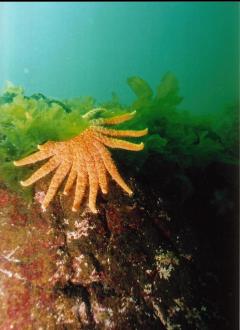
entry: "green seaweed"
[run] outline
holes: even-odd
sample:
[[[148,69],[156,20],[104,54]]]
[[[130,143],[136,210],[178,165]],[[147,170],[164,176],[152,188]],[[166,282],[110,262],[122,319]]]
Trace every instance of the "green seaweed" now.
[[[234,106],[208,114],[196,114],[178,108],[183,98],[179,94],[179,88],[177,80],[172,73],[167,73],[161,81],[154,96],[146,82],[138,77],[133,77],[128,79],[129,86],[131,87],[137,98],[129,109],[137,109],[138,115],[135,120],[124,126],[133,127],[138,127],[147,126],[149,129],[149,134],[145,138],[146,147],[145,150],[145,159],[152,153],[160,153],[162,159],[175,163],[182,168],[187,168],[191,166],[204,167],[208,165],[212,162],[220,162],[232,164],[237,164],[238,132],[239,123],[238,116],[238,107]]]

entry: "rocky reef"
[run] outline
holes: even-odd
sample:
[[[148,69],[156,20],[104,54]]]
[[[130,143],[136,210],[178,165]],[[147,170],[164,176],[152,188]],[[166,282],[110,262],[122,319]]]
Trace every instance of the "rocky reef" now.
[[[100,197],[99,203],[100,213],[93,214],[87,210],[76,214],[70,211],[69,200],[61,194],[46,213],[42,213],[40,206],[46,187],[43,183],[36,186],[34,203],[30,205],[15,194],[9,191],[2,185],[0,191],[0,200],[1,210],[0,217],[1,227],[0,240],[1,260],[0,264],[1,292],[0,322],[2,330],[15,329],[168,329],[208,329],[209,313],[207,302],[199,294],[201,284],[196,269],[194,256],[184,250],[182,238],[176,234],[176,225],[166,210],[165,204],[160,195],[153,192],[146,194],[141,186],[131,179],[131,185],[136,192],[134,198],[126,197],[115,185],[111,187],[110,195],[106,198]]]

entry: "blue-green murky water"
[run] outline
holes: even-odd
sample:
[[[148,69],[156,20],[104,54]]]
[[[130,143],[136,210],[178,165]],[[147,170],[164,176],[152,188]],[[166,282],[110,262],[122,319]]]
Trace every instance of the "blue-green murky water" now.
[[[147,80],[154,89],[166,71],[172,71],[179,79],[182,97],[184,95],[183,107],[196,112],[209,112],[237,102],[238,94],[238,16],[239,4],[234,2],[184,3],[103,3],[4,3],[0,3],[0,41],[1,45],[0,62],[0,85],[3,86],[6,79],[24,86],[27,93],[40,92],[48,96],[61,98],[92,94],[99,101],[110,99],[112,90],[117,92],[123,102],[129,103],[134,97],[126,83],[126,78],[133,75],[138,75]]]

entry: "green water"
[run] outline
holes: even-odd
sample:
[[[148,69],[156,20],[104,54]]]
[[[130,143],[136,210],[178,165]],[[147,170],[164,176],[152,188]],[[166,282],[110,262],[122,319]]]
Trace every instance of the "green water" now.
[[[116,91],[123,103],[130,103],[134,97],[126,82],[127,77],[135,75],[142,76],[154,89],[165,72],[172,71],[179,79],[181,94],[184,98],[181,107],[196,112],[211,112],[232,104],[236,104],[238,97],[238,46],[238,16],[239,4],[233,2],[183,3],[103,3],[2,3],[0,5],[0,41],[1,45],[0,62],[0,86],[4,86],[6,79],[23,86],[28,94],[39,92],[51,97],[66,98],[84,95],[92,95],[99,101],[110,99],[112,91]]]

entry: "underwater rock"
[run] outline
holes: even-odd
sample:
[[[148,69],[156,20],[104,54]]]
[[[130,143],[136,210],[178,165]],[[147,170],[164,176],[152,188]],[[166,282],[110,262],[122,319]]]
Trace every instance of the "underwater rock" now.
[[[0,262],[1,303],[0,312],[0,329],[146,329],[207,329],[204,320],[207,309],[193,297],[194,275],[191,257],[179,251],[174,243],[176,238],[169,228],[171,220],[165,209],[160,196],[151,196],[147,197],[142,188],[131,178],[130,183],[135,192],[135,197],[131,198],[123,194],[116,185],[111,185],[109,196],[99,196],[99,214],[93,214],[86,209],[81,213],[70,212],[69,199],[60,194],[49,210],[43,213],[40,207],[41,197],[46,189],[46,183],[39,183],[36,187],[34,203],[28,204],[3,186],[0,190],[0,202],[1,206],[0,219],[1,223],[0,244],[1,257]]]
[[[0,311],[0,328],[4,330],[11,329],[34,329],[41,328],[48,329],[54,326],[55,322],[53,311],[54,303],[54,295],[53,286],[50,280],[56,270],[56,263],[57,251],[64,243],[61,233],[57,233],[51,223],[46,218],[41,215],[40,209],[37,205],[31,206],[2,186],[0,188],[0,202],[1,206],[0,217],[1,228],[0,235],[0,298],[1,302]]]

